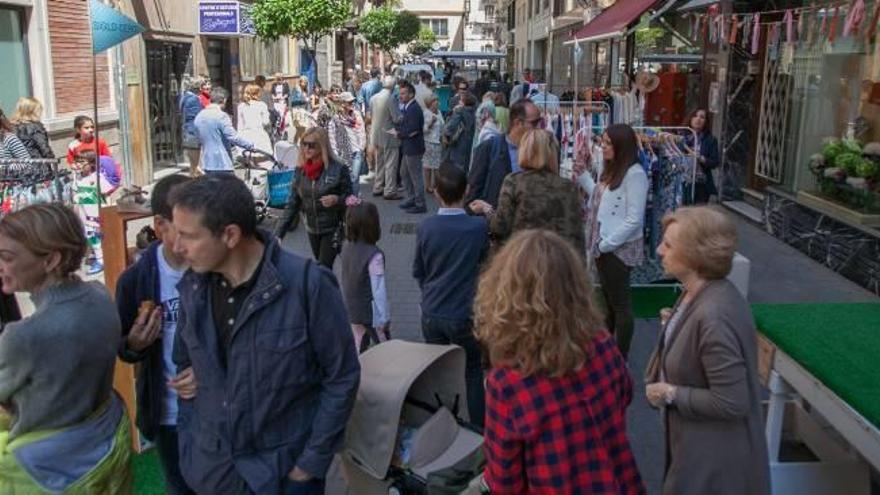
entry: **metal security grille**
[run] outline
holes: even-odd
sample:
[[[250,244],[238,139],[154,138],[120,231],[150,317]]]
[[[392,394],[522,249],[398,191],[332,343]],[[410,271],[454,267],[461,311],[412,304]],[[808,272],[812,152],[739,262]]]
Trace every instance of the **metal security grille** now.
[[[151,41],[146,42],[147,59],[148,95],[153,167],[156,169],[170,167],[176,167],[178,163],[183,162],[181,130],[181,117],[178,105],[182,77],[190,57],[191,45]]]
[[[755,175],[777,184],[783,181],[785,142],[788,119],[791,104],[792,76],[780,72],[780,61],[778,57],[771,57],[773,50],[768,49],[765,58],[765,66],[759,126],[757,154]]]

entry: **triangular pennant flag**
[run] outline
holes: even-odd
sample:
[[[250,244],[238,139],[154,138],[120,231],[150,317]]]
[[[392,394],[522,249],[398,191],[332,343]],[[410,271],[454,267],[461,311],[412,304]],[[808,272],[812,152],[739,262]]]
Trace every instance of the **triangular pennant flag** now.
[[[109,6],[104,4],[97,0],[90,0],[90,10],[92,29],[93,54],[98,54],[130,38],[139,34],[145,30],[142,26],[132,19],[122,14]]]

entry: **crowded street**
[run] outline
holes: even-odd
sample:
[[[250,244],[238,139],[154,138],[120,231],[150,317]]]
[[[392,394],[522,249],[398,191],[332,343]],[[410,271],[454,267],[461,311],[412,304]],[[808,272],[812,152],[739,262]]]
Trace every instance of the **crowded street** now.
[[[767,1],[709,0],[399,0],[0,0],[0,64],[8,75],[0,87],[0,495],[283,495],[838,495],[880,495],[880,59],[880,0]]]

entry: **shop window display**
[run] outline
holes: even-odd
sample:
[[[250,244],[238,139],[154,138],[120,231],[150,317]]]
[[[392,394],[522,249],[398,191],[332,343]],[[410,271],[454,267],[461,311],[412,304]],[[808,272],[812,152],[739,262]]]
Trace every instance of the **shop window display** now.
[[[800,53],[795,57],[793,71],[796,97],[792,123],[793,138],[789,156],[789,169],[794,171],[792,180],[786,184],[800,195],[831,202],[864,215],[880,215],[880,60],[873,44],[867,45],[862,39],[850,38],[820,45]]]

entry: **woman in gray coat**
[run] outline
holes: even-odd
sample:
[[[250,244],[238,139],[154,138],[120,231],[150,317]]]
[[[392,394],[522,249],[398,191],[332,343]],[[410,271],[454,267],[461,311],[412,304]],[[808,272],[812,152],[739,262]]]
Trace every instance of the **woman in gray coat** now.
[[[656,350],[649,363],[646,378],[646,395],[652,406],[663,409],[666,431],[667,459],[663,487],[663,494],[770,495],[770,482],[767,447],[764,434],[757,366],[756,331],[748,305],[733,284],[725,279],[730,270],[736,243],[736,227],[724,213],[709,207],[679,208],[663,219],[664,237],[658,249],[665,271],[683,283],[684,291],[673,309],[661,315],[661,333]]]

